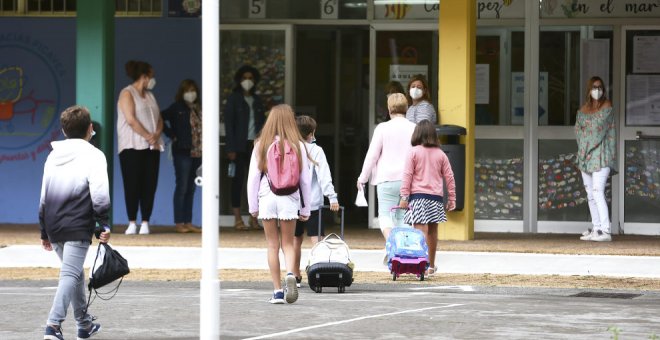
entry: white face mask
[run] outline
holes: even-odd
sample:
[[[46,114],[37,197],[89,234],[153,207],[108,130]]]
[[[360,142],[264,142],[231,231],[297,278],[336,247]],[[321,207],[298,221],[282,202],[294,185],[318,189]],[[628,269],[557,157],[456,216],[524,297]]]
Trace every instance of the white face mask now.
[[[603,91],[599,89],[592,89],[591,92],[591,97],[595,100],[599,100],[603,93]]]
[[[149,82],[147,84],[147,90],[151,90],[155,87],[156,83],[156,82],[155,78],[150,78]]]
[[[240,85],[245,91],[249,91],[254,86],[254,82],[253,81],[249,79],[244,79],[246,80],[241,81]]]
[[[415,100],[421,98],[423,95],[423,90],[418,88],[413,88],[410,88],[409,93],[411,97]]]
[[[197,93],[194,91],[191,91],[184,93],[183,98],[186,102],[190,103],[194,103],[194,102],[197,97]]]

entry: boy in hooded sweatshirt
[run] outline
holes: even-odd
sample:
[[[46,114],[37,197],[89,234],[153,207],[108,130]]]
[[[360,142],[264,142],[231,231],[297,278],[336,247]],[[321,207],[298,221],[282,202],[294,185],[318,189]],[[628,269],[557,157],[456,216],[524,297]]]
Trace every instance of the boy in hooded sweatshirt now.
[[[321,233],[319,236],[319,210],[324,202],[324,195],[329,199],[331,211],[339,211],[339,206],[337,196],[332,183],[332,179],[330,169],[323,149],[315,143],[315,137],[316,123],[314,119],[306,115],[302,115],[295,118],[301,135],[306,142],[307,153],[312,162],[309,162],[312,172],[310,218],[306,221],[297,221],[294,242],[295,257],[294,266],[294,274],[299,288],[303,277],[300,272],[301,248],[303,241],[303,234],[307,228],[307,233],[313,245],[319,241],[319,237],[325,236],[324,228],[321,224]]]
[[[45,163],[39,208],[39,216],[42,247],[47,251],[55,251],[61,261],[61,267],[58,285],[46,325],[44,339],[59,340],[64,339],[61,324],[65,320],[68,307],[72,305],[77,327],[77,339],[86,339],[99,332],[101,327],[87,311],[85,292],[85,282],[83,266],[97,224],[104,227],[99,237],[100,242],[107,242],[110,237],[110,229],[108,225],[108,215],[110,208],[109,188],[106,159],[103,153],[88,142],[94,134],[89,111],[85,107],[71,106],[61,113],[60,121],[66,140],[52,142],[52,150]]]

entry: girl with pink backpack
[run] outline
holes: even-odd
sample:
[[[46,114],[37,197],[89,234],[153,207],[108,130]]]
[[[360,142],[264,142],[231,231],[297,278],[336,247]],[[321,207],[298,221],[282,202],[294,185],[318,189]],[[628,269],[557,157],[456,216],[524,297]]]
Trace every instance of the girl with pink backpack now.
[[[250,162],[247,184],[247,192],[250,215],[262,220],[267,244],[267,255],[269,268],[274,288],[273,296],[269,302],[275,304],[293,303],[298,299],[298,293],[293,268],[295,253],[293,243],[296,220],[306,221],[310,214],[311,172],[308,165],[309,159],[304,143],[297,126],[292,108],[284,103],[272,108],[257,140],[256,138]],[[280,236],[287,274],[284,289],[282,289],[279,258]]]

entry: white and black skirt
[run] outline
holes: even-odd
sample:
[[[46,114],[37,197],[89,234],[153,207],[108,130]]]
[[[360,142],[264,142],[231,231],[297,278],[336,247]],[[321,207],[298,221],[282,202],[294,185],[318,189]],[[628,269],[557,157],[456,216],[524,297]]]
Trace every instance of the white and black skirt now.
[[[409,202],[409,210],[405,213],[404,220],[405,224],[422,224],[447,222],[447,220],[444,208],[442,196],[423,194],[411,194]]]

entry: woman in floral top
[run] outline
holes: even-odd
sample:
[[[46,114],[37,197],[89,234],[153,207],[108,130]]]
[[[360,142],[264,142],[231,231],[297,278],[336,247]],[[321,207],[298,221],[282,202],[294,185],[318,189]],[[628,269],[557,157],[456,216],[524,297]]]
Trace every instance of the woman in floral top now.
[[[596,76],[589,79],[586,94],[586,101],[577,113],[575,128],[578,148],[577,159],[577,165],[582,174],[583,181],[587,194],[588,204],[592,221],[593,227],[582,234],[581,240],[604,242],[611,241],[610,221],[608,207],[605,197],[605,187],[608,177],[616,166],[616,135],[615,124],[611,101],[607,99],[605,86],[601,78]]]
[[[162,112],[162,116],[165,123],[164,132],[172,142],[172,153],[175,170],[176,183],[173,200],[174,210],[174,219],[177,232],[184,233],[191,232],[200,233],[202,229],[192,226],[193,205],[195,189],[194,180],[196,176],[196,171],[201,164],[202,150],[201,138],[202,134],[202,126],[199,88],[193,79],[186,79],[181,82],[175,97],[175,102]]]

